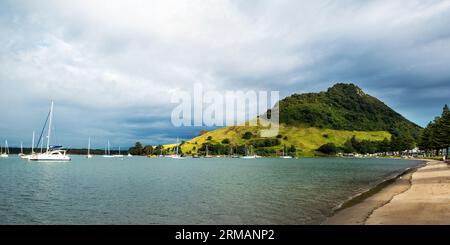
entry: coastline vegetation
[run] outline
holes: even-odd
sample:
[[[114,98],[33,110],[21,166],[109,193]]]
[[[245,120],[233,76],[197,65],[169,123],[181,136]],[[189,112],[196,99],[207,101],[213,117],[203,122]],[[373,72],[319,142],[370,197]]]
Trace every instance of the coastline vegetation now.
[[[450,111],[447,103],[443,108],[442,114],[429,123],[426,128],[424,128],[420,136],[418,144],[419,148],[425,151],[427,156],[433,157],[434,156],[444,156],[448,157],[450,145]]]

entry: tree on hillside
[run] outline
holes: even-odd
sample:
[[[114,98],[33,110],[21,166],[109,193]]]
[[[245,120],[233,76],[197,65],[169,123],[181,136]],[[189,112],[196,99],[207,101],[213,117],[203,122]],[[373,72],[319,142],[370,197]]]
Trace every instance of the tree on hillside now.
[[[143,149],[143,154],[146,155],[151,155],[153,154],[153,150],[154,150],[153,146],[149,145],[147,147],[146,145]]]
[[[356,151],[352,144],[352,141],[351,140],[347,140],[344,144],[343,149],[344,153],[354,153]]]
[[[164,155],[163,145],[159,145],[155,147],[154,150],[154,154],[160,155]]]
[[[253,137],[253,134],[251,132],[247,131],[247,133],[246,131],[242,137],[244,139],[249,139]]]
[[[337,148],[335,144],[333,143],[328,143],[326,144],[325,144],[319,147],[318,150],[319,152],[330,155],[338,153],[337,152]]]
[[[129,148],[129,153],[133,155],[142,155],[143,151],[143,147],[141,143],[140,142],[136,142],[134,147]]]
[[[379,144],[379,151],[382,152],[389,152],[391,149],[390,141],[386,138],[384,138]]]
[[[296,145],[291,145],[289,149],[288,148],[288,152],[292,154],[296,154],[297,150],[295,146]]]

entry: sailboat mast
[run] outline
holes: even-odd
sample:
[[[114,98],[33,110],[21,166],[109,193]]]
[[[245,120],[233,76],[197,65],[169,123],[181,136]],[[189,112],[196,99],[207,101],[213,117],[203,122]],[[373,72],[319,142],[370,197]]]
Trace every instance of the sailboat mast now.
[[[21,142],[21,154],[23,154],[23,142]]]
[[[88,145],[88,150],[87,154],[90,155],[90,138],[89,136]]]
[[[110,143],[108,139],[107,153],[107,155],[110,155]]]
[[[8,154],[9,154],[9,149],[7,140],[5,140],[5,153]]]
[[[47,148],[46,146],[47,153],[49,150],[50,143],[51,129],[52,125],[53,111],[53,107],[54,103],[55,102],[51,101],[50,113],[49,118],[49,123],[47,139]]]
[[[32,136],[32,141],[31,152],[33,155],[34,151],[35,137],[35,131],[33,131]]]
[[[178,145],[179,139],[177,138],[176,152],[176,155],[178,155],[179,150],[178,149]]]

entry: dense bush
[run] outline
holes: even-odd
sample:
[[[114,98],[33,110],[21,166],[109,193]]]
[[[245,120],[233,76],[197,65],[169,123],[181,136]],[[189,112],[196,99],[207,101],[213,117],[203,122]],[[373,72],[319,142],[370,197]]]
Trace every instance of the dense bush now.
[[[244,139],[250,139],[254,136],[253,135],[252,133],[247,131],[247,133],[246,131],[242,137]]]
[[[329,143],[325,144],[319,147],[318,150],[319,152],[330,155],[335,154],[336,154],[338,149],[337,148],[335,144],[333,143]]]
[[[253,140],[250,142],[253,146],[258,148],[259,147],[268,147],[280,145],[280,140],[276,138],[266,138],[264,139],[257,139]]]

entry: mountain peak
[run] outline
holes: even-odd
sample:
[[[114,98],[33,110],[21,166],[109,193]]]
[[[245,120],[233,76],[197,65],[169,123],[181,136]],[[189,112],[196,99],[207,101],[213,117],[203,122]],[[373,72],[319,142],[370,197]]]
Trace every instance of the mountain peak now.
[[[360,96],[362,96],[366,95],[361,88],[360,88],[356,85],[352,83],[337,83],[327,90],[328,93],[337,93],[352,94],[356,94]]]

